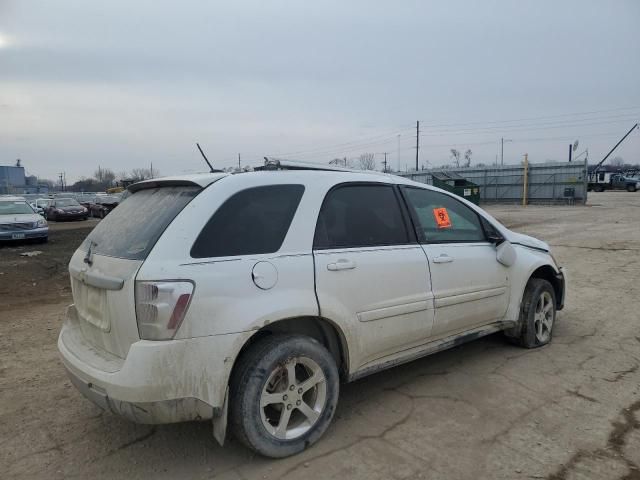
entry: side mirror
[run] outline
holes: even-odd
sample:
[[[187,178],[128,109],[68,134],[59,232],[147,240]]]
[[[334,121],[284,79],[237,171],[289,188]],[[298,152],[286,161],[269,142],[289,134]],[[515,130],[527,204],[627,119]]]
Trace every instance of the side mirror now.
[[[497,232],[491,233],[487,235],[487,240],[491,243],[495,245],[496,245],[496,247],[503,243],[505,240],[505,238]]]
[[[496,247],[496,258],[498,262],[507,267],[514,265],[517,257],[517,253],[511,242],[504,240]]]

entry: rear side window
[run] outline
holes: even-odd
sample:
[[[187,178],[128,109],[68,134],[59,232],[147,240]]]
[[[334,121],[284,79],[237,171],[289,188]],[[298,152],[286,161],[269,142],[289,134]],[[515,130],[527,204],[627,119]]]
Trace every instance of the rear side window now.
[[[94,228],[80,248],[86,251],[91,246],[92,253],[121,258],[136,260],[141,260],[145,259],[156,242],[169,224],[186,205],[201,191],[200,187],[194,186],[171,186],[140,190],[130,195],[128,199],[117,207]]]
[[[280,249],[304,191],[304,185],[270,185],[247,189],[233,195],[214,213],[197,238],[191,250],[191,257],[196,258],[204,258],[230,256],[273,253]]]
[[[404,244],[409,243],[407,231],[396,195],[392,186],[388,185],[356,185],[341,186],[329,192],[326,197],[319,216],[314,241],[314,247],[320,249],[379,246]]]
[[[486,240],[478,215],[464,204],[448,195],[425,189],[407,187],[402,189],[408,203],[418,230],[418,235],[421,242],[434,243],[477,242]]]

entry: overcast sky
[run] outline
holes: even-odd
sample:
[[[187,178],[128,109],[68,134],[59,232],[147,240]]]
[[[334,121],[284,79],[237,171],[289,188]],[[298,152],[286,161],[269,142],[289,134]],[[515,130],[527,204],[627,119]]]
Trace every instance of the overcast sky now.
[[[81,0],[0,0],[0,164],[11,164],[19,157],[30,173],[49,179],[64,170],[70,180],[91,175],[98,165],[120,171],[152,164],[165,175],[204,170],[194,142],[199,141],[218,168],[235,164],[240,151],[244,163],[255,163],[266,154],[319,162],[373,152],[379,164],[386,150],[392,167],[415,164],[415,120],[422,121],[420,161],[434,166],[449,162],[449,148],[473,150],[473,162],[495,162],[501,136],[514,141],[505,143],[505,162],[518,162],[527,151],[531,161],[566,160],[570,143],[579,139],[578,154],[588,147],[591,160],[598,160],[640,117],[640,0],[526,1],[208,1],[110,0],[104,3]],[[616,154],[631,162],[640,162],[640,132],[633,133]]]

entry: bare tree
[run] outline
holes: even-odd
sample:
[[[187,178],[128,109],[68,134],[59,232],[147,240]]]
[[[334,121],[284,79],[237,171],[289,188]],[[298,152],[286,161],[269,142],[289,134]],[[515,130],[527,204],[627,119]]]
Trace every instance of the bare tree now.
[[[331,165],[335,165],[341,167],[350,168],[354,168],[354,164],[352,160],[351,159],[347,159],[347,157],[342,157],[344,158],[335,158],[328,163]]]
[[[610,161],[610,165],[616,167],[622,167],[624,164],[624,159],[620,156],[616,156]]]
[[[465,152],[464,156],[465,162],[465,167],[469,167],[471,163],[472,151],[473,150],[469,149]]]
[[[105,186],[109,186],[112,185],[116,177],[114,173],[111,169],[98,167],[98,168],[94,173],[94,177],[97,182],[98,183]]]
[[[140,181],[152,178],[159,176],[159,171],[154,168],[153,176],[150,169],[144,168],[133,168],[129,174],[129,178],[136,181]]]
[[[374,160],[375,154],[373,153],[363,153],[358,157],[359,168],[362,170],[374,170],[376,166],[375,159]]]
[[[451,158],[452,158],[454,162],[456,167],[459,167],[460,165],[460,151],[459,151],[456,149],[452,148],[451,150],[450,148]]]

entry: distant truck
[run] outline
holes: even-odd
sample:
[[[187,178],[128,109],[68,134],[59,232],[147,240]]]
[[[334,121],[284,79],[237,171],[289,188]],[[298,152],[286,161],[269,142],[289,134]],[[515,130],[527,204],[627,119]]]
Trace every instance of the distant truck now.
[[[621,173],[616,173],[601,171],[593,173],[590,173],[588,177],[588,191],[601,192],[607,190],[626,190],[630,192],[634,192],[640,189],[640,180],[637,178],[628,177]]]

